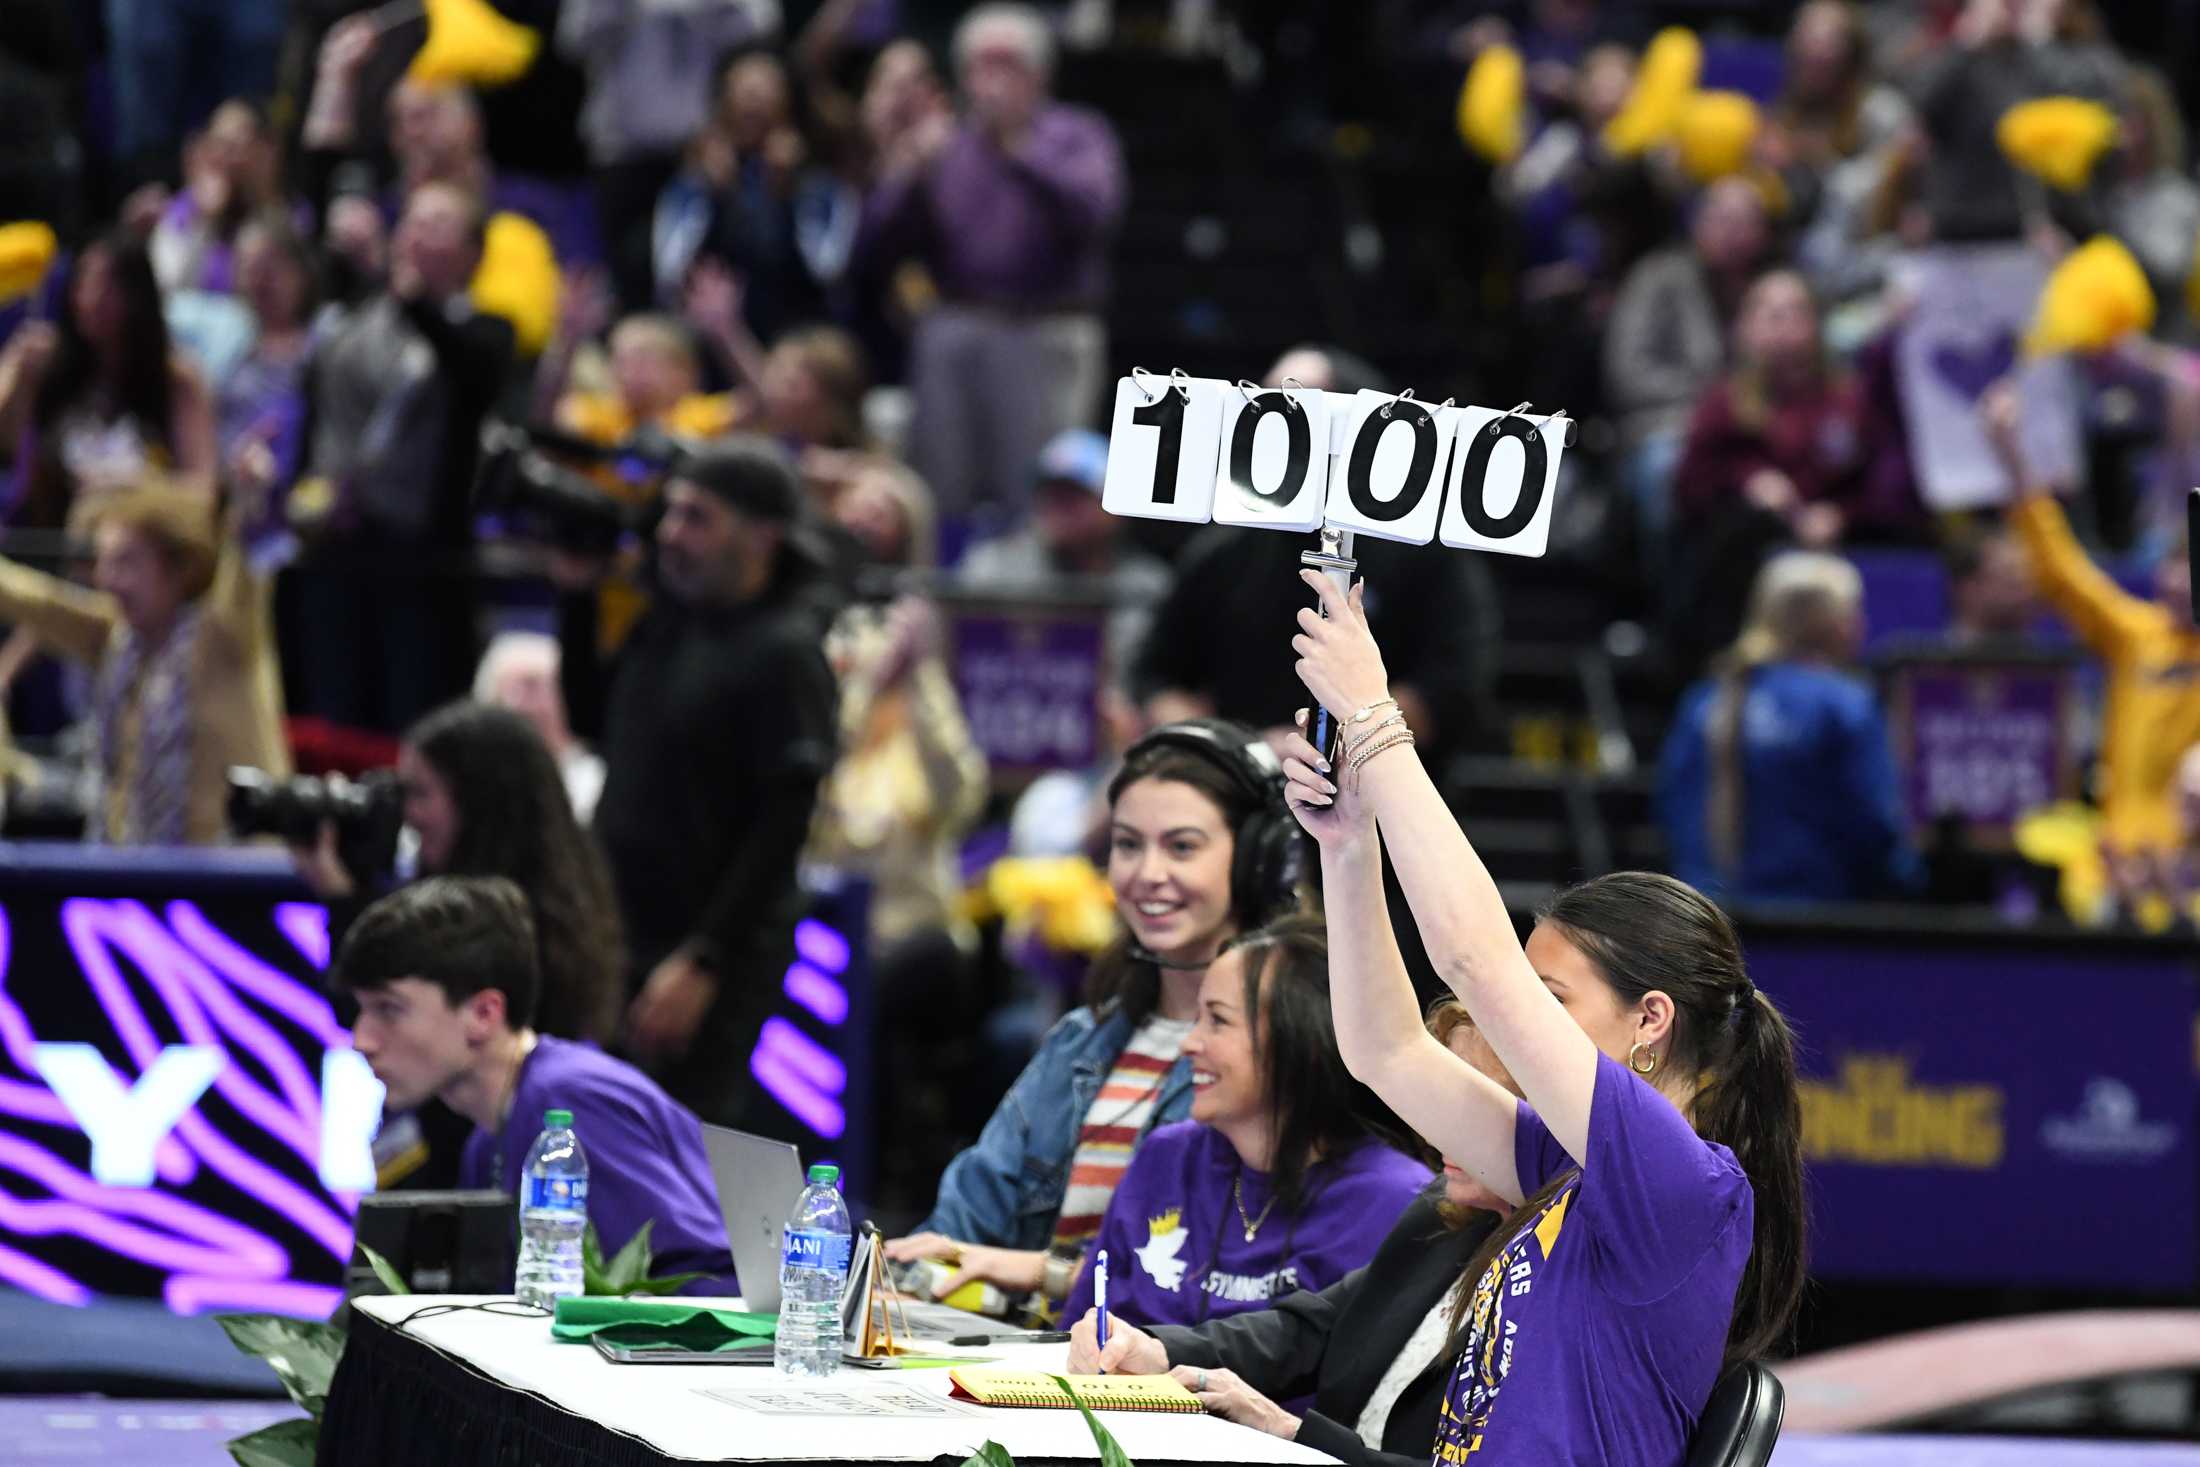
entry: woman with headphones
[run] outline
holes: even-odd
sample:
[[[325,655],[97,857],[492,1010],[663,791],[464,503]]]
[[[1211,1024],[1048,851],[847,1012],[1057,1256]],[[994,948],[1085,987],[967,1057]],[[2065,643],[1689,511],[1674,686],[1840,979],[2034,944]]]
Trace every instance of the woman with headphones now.
[[[974,1143],[947,1167],[933,1212],[914,1234],[886,1245],[893,1261],[941,1260],[954,1270],[934,1291],[941,1298],[977,1281],[1047,1312],[1065,1296],[1137,1147],[1156,1126],[1185,1119],[1192,1101],[1191,1067],[1181,1051],[1197,1019],[1202,981],[1231,938],[1299,910],[1302,837],[1283,800],[1282,774],[1271,751],[1251,730],[1223,720],[1199,719],[1163,726],[1133,745],[1110,786],[1108,877],[1125,931],[1092,965],[1086,1003],[1057,1022]]]

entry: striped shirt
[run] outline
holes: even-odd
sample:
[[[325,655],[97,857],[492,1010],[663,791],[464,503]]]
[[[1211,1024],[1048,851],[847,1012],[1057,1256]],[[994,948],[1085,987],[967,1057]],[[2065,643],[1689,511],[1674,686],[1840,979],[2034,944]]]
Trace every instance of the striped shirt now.
[[[1099,1230],[1110,1199],[1128,1167],[1133,1150],[1151,1122],[1166,1076],[1177,1060],[1193,1022],[1165,1019],[1157,1014],[1148,1018],[1131,1036],[1096,1095],[1079,1132],[1068,1181],[1050,1250],[1062,1256],[1078,1256]]]

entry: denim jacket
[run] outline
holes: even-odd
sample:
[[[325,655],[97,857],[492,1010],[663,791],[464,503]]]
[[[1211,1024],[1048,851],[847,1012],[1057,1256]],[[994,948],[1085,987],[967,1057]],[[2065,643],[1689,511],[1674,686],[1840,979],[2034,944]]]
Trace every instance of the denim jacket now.
[[[1066,1191],[1078,1135],[1092,1102],[1134,1029],[1120,1008],[1103,1015],[1082,1006],[1065,1015],[1045,1036],[1036,1054],[998,1106],[975,1144],[958,1155],[943,1175],[935,1209],[919,1227],[968,1243],[1028,1250],[1047,1247]],[[1188,1116],[1192,1092],[1189,1061],[1180,1055],[1165,1077],[1155,1110],[1142,1134]]]

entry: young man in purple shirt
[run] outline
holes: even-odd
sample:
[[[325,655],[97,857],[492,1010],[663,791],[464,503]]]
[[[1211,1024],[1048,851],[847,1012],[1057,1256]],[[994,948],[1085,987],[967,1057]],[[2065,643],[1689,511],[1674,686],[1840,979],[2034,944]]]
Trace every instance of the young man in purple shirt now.
[[[567,1109],[590,1165],[589,1215],[606,1256],[614,1254],[647,1222],[654,1222],[651,1238],[655,1274],[702,1273],[690,1292],[731,1293],[737,1287],[723,1219],[696,1118],[638,1070],[588,1045],[539,1036],[529,1025],[539,985],[532,919],[520,888],[503,878],[438,877],[412,883],[370,905],[349,930],[333,968],[334,981],[358,996],[354,1045],[386,1087],[389,1110],[410,1109],[434,1095],[475,1125],[459,1164],[461,1185],[514,1193],[546,1110]]]

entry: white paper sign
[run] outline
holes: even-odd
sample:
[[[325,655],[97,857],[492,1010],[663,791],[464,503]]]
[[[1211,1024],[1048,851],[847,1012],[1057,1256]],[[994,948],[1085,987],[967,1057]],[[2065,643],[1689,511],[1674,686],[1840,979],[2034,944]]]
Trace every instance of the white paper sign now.
[[[1214,379],[1177,378],[1168,380],[1148,376],[1143,381],[1119,377],[1114,404],[1102,505],[1108,513],[1197,524],[1210,521],[1215,496],[1225,389],[1235,396],[1235,388]]]
[[[1428,544],[1435,536],[1441,512],[1445,458],[1460,410],[1402,399],[1381,392],[1363,391],[1352,401],[1353,426],[1347,443],[1332,470],[1326,517],[1328,525],[1405,543]]]
[[[1330,464],[1329,394],[1311,389],[1274,389],[1251,393],[1234,387],[1224,394],[1220,460],[1214,493],[1213,522],[1220,524],[1309,532],[1321,527],[1325,506]]]
[[[1448,466],[1448,486],[1440,537],[1445,546],[1540,558],[1546,551],[1567,421],[1526,414],[1512,415],[1485,407],[1461,409]]]
[[[2007,503],[2013,490],[1979,423],[1978,400],[1992,383],[2014,371],[2022,404],[2021,435],[2031,468],[2046,483],[2074,486],[2080,475],[2079,387],[2074,367],[2064,356],[2023,363],[2020,346],[2048,274],[2048,264],[2025,244],[1938,247],[1906,257],[1895,267],[1895,287],[1914,303],[1896,345],[1896,372],[1920,496],[1934,510],[1953,511]]]

